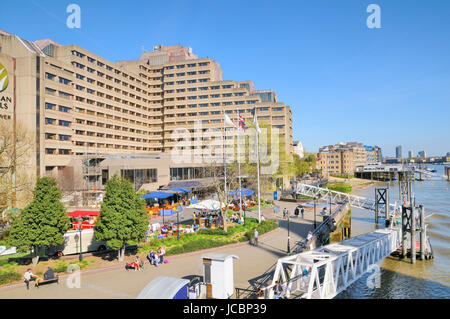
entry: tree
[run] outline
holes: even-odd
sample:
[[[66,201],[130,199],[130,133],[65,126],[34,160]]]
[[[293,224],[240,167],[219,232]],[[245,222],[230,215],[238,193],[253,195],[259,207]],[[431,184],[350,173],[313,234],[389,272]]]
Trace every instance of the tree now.
[[[220,204],[220,206],[225,205],[225,214],[222,213],[223,228],[226,233],[227,229],[226,218],[227,216],[228,206],[231,202],[232,198],[227,195],[232,191],[238,188],[238,170],[236,162],[231,163],[227,163],[226,173],[227,175],[227,181],[225,186],[224,170],[223,163],[217,162],[213,162],[210,166],[206,168],[206,172],[207,176],[211,176],[212,180],[212,186]]]
[[[145,239],[148,228],[148,216],[145,209],[145,201],[140,198],[129,181],[116,175],[107,181],[106,186],[106,193],[102,204],[99,218],[94,228],[96,240],[104,240],[109,248],[118,251],[118,260],[123,261],[125,249],[125,244],[136,244]]]
[[[19,217],[14,218],[8,239],[8,244],[16,247],[19,252],[27,252],[32,250],[33,254],[33,264],[36,265],[39,259],[40,248],[60,245],[64,243],[64,235],[69,227],[69,218],[61,201],[62,196],[55,179],[48,177],[38,178],[33,194],[34,196],[32,201],[21,213]]]
[[[34,148],[35,143],[25,126],[17,122],[15,129],[11,121],[0,119],[0,205],[6,207],[18,207],[22,208],[26,206],[32,198],[32,193],[34,182],[34,177],[29,174],[28,168],[30,164],[31,156],[31,152]]]

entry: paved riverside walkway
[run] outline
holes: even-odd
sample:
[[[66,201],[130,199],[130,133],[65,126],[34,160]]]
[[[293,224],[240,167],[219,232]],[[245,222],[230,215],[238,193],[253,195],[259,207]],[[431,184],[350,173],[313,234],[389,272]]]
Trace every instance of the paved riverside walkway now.
[[[61,277],[59,285],[53,284],[43,286],[39,288],[31,287],[27,291],[23,283],[0,288],[0,299],[13,298],[85,298],[89,299],[100,298],[135,298],[144,287],[155,278],[162,275],[179,278],[187,276],[198,275],[202,276],[203,272],[202,260],[201,258],[205,251],[199,251],[176,256],[168,256],[169,263],[156,267],[149,265],[147,260],[142,271],[128,271],[124,269],[125,262],[121,263],[114,262],[112,267],[101,269],[81,271],[81,288],[67,288],[67,276]],[[281,228],[267,234],[260,235],[258,247],[251,246],[246,242],[208,250],[208,252],[214,252],[237,255],[240,259],[234,260],[234,286],[240,288],[249,288],[252,283],[276,263],[278,258],[286,255],[287,243],[287,220],[282,219],[282,211],[285,206],[291,213],[290,223],[291,245],[292,250],[296,241],[303,239],[312,227],[313,215],[312,210],[305,210],[305,219],[295,218],[293,214],[296,203],[276,202],[281,211],[276,216],[271,209],[264,210],[263,214],[266,219],[279,219]],[[246,215],[257,216],[257,211],[250,211]]]

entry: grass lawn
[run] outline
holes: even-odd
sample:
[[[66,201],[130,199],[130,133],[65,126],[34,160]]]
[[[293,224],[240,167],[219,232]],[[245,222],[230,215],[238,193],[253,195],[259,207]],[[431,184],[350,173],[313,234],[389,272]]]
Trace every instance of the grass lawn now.
[[[338,191],[338,192],[351,193],[352,189],[352,187],[350,184],[342,183],[330,183],[326,185],[326,189],[327,188],[331,190]]]

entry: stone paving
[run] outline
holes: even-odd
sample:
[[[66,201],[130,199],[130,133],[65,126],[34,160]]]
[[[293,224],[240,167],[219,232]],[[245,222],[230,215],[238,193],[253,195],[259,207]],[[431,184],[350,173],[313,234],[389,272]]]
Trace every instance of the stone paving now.
[[[67,276],[63,277],[58,285],[53,284],[27,290],[23,284],[0,288],[0,299],[13,298],[135,298],[146,285],[158,276],[166,276],[180,278],[188,276],[203,274],[202,260],[201,258],[205,251],[200,251],[181,255],[168,257],[170,263],[161,265],[157,268],[146,263],[142,271],[125,271],[124,265],[117,265],[106,269],[89,271],[83,271],[80,278],[81,288],[67,288]],[[282,211],[285,207],[290,210],[290,222],[291,250],[296,242],[303,239],[312,227],[313,215],[312,210],[305,210],[305,219],[295,218],[293,214],[296,203],[276,202],[280,209],[279,214],[274,214],[272,209],[263,210],[263,214],[266,219],[277,219],[280,224],[280,229],[260,236],[258,247],[250,245],[246,242],[207,250],[222,253],[236,255],[240,258],[234,261],[234,287],[249,288],[252,283],[274,265],[278,258],[286,255],[287,243],[287,220],[282,218]],[[247,212],[247,215],[257,217],[257,211]],[[189,215],[184,218],[186,220]]]

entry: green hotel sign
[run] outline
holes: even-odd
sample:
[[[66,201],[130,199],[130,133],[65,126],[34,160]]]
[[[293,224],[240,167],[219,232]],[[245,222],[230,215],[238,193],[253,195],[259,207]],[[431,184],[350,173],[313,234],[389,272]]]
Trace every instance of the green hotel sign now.
[[[7,87],[9,82],[8,79],[8,73],[5,67],[0,63],[0,92],[3,92]]]

